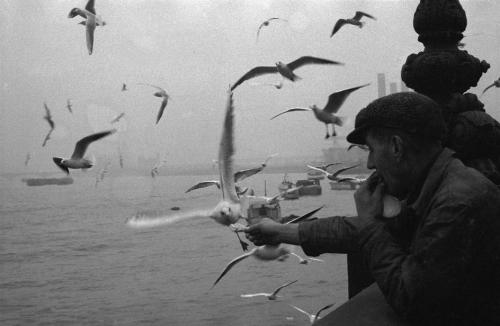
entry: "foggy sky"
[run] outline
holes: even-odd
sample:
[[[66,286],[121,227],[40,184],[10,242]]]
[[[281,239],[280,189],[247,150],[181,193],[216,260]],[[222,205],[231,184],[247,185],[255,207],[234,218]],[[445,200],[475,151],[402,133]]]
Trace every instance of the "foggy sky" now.
[[[287,81],[281,90],[244,83],[234,91],[235,114],[236,160],[254,158],[261,160],[273,152],[283,157],[297,155],[320,156],[322,148],[329,147],[333,141],[324,140],[325,128],[310,112],[291,113],[270,121],[270,117],[293,106],[324,105],[330,93],[367,83],[372,85],[350,95],[338,115],[351,117],[346,127],[336,129],[342,137],[352,129],[355,114],[377,96],[376,73],[385,72],[387,83],[400,81],[400,70],[408,55],[423,50],[412,27],[412,18],[418,1],[374,1],[216,0],[96,0],[96,11],[108,24],[95,30],[94,53],[89,57],[85,42],[85,27],[78,25],[80,18],[68,19],[67,14],[74,7],[85,7],[86,0],[3,0],[0,15],[0,151],[0,172],[24,171],[24,158],[29,151],[33,157],[29,171],[59,171],[51,160],[52,156],[70,157],[77,140],[91,133],[111,128],[109,121],[121,112],[127,114],[117,126],[119,133],[90,145],[89,152],[115,159],[120,149],[126,158],[140,155],[148,157],[165,156],[169,164],[209,164],[216,158],[228,86],[257,65],[272,65],[277,61],[290,62],[305,54],[344,62],[345,66],[305,66],[295,71],[303,79],[294,83]],[[461,1],[467,14],[468,24],[464,41],[468,52],[493,65],[471,92],[478,94],[500,76],[499,3],[495,1]],[[337,19],[351,17],[357,9],[375,15],[376,21],[366,19],[365,27],[346,26],[330,39],[330,33]],[[136,83],[149,83],[164,87],[171,97],[162,120],[154,125],[161,99],[153,96],[154,89]],[[493,88],[481,98],[488,113],[500,120],[500,90]],[[51,109],[56,128],[46,147],[40,147],[49,127],[44,119],[44,101]],[[262,29],[257,43],[256,36],[258,26],[269,17],[280,17],[290,21],[273,23]],[[277,74],[255,78],[251,82],[276,82],[281,79]],[[72,100],[74,115],[70,114],[65,107],[67,98]],[[127,83],[129,91],[121,92],[122,83]]]

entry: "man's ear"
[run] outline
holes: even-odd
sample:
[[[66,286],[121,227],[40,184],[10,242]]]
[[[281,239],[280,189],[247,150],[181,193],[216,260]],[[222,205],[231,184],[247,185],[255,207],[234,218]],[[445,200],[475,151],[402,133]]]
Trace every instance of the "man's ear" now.
[[[398,135],[392,135],[390,141],[390,149],[392,153],[398,162],[403,158],[404,150],[404,143],[402,138]]]

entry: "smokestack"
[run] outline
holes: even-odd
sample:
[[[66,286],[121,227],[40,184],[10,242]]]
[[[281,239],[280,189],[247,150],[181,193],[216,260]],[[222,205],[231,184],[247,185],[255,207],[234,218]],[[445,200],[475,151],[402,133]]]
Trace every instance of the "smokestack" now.
[[[397,84],[396,82],[392,82],[389,84],[390,88],[389,86],[390,90],[390,94],[393,94],[397,92]]]
[[[377,74],[378,90],[378,96],[379,98],[385,96],[386,94],[385,73],[379,73]]]

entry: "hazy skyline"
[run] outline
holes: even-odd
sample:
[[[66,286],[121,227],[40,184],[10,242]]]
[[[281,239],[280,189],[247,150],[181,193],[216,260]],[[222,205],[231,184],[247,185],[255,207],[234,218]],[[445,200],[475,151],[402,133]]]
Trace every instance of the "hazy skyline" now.
[[[305,66],[295,71],[303,79],[294,83],[286,81],[282,89],[243,83],[234,91],[236,152],[235,158],[264,158],[273,152],[285,156],[321,156],[321,149],[331,146],[332,140],[324,140],[325,129],[323,124],[315,120],[310,112],[288,114],[271,121],[270,117],[288,108],[315,104],[322,108],[331,92],[368,83],[372,85],[351,94],[338,114],[351,118],[346,127],[336,128],[339,135],[344,136],[352,129],[355,114],[377,96],[376,74],[380,72],[386,73],[387,90],[390,82],[400,82],[400,70],[408,55],[424,50],[411,24],[418,1],[319,1],[271,0],[223,1],[196,0],[116,1],[96,0],[96,9],[108,25],[96,28],[93,54],[89,57],[85,43],[85,28],[78,24],[80,19],[67,19],[71,7],[85,7],[86,0],[34,0],[22,1],[3,1],[0,24],[2,43],[0,47],[0,113],[1,117],[0,148],[3,154],[0,159],[0,172],[59,171],[50,158],[71,155],[76,141],[91,133],[116,127],[120,132],[90,146],[89,152],[118,159],[119,149],[127,157],[164,155],[168,164],[211,164],[217,153],[228,86],[257,65],[272,65],[277,61],[290,62],[301,56],[310,55],[344,62],[346,66]],[[461,1],[469,20],[463,41],[469,53],[491,64],[491,68],[471,92],[478,94],[500,76],[500,42],[498,38],[500,3],[493,1]],[[338,18],[351,17],[357,9],[375,15],[377,21],[366,19],[365,27],[346,26],[330,39],[330,32]],[[155,89],[136,83],[148,83],[163,87],[171,97],[161,121],[154,125],[161,99],[153,96]],[[493,88],[481,98],[488,113],[498,120],[500,113],[496,107],[500,102],[499,90]],[[45,148],[40,146],[49,128],[44,118],[43,102],[51,109],[56,128]],[[279,17],[289,20],[263,27],[256,43],[257,28],[269,17]],[[254,82],[278,82],[281,78],[277,75],[254,78]],[[110,121],[122,111],[126,114],[118,124],[110,125]],[[33,157],[27,170],[23,163],[28,151]],[[73,115],[66,108],[66,99],[72,99]],[[129,91],[121,92],[122,83],[126,83]]]

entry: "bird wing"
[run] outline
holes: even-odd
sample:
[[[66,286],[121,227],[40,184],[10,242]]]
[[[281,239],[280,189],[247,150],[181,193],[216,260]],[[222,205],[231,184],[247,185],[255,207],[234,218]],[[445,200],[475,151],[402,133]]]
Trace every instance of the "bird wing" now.
[[[291,220],[285,223],[286,224],[290,224],[299,222],[304,220],[308,218],[316,213],[324,207],[324,205],[322,205],[322,206],[316,209],[301,216]]]
[[[96,26],[95,16],[93,15],[86,15],[88,16],[86,22],[85,27],[86,25],[86,41],[88,50],[90,55],[92,54],[93,50],[94,37],[94,33]]]
[[[253,68],[242,76],[236,83],[232,85],[231,90],[232,91],[238,86],[245,81],[254,77],[265,74],[273,73],[277,73],[278,71],[276,66],[259,66],[254,68]]]
[[[330,37],[334,37],[332,36],[339,31],[342,26],[346,24],[348,22],[344,19],[338,19],[331,33]]]
[[[326,59],[310,56],[303,56],[287,64],[288,67],[292,70],[294,70],[304,65],[311,64],[328,64],[343,65],[343,63]]]
[[[360,11],[356,11],[355,16],[353,18],[354,20],[358,20],[358,21],[364,16],[375,20],[377,19],[373,16],[364,12]]]
[[[71,157],[73,159],[79,159],[83,157],[87,148],[89,145],[91,143],[116,132],[116,129],[115,129],[110,130],[96,133],[85,137],[81,139],[77,142],[73,153]]]
[[[44,147],[49,139],[50,139],[50,136],[54,129],[52,128],[51,128],[44,139],[43,144],[42,142],[42,147]]]
[[[69,169],[65,166],[61,164],[61,160],[62,160],[61,158],[53,157],[53,160],[56,165],[68,175],[69,175]]]
[[[272,294],[272,295],[276,296],[278,292],[285,287],[286,287],[292,284],[297,282],[299,280],[293,280],[295,281],[291,281],[286,283],[282,285],[276,289],[275,290]]]
[[[156,124],[159,122],[163,114],[165,109],[168,102],[168,98],[167,97],[163,97],[163,102],[162,100],[161,106],[159,110],[157,115]]]
[[[95,0],[90,0],[87,2],[87,6],[86,4],[85,9],[95,15],[96,15],[95,6]]]
[[[482,94],[483,94],[489,89],[494,86],[495,86],[495,83],[494,83],[490,85],[483,90]]]
[[[224,275],[226,275],[229,270],[231,270],[234,265],[246,258],[254,254],[255,249],[254,249],[249,252],[237,257],[230,262],[224,269],[212,286],[212,288],[219,282]]]
[[[264,167],[262,166],[258,167],[244,170],[237,171],[234,175],[234,181],[237,182],[241,181],[249,177],[262,171]]]
[[[293,108],[286,110],[274,116],[269,120],[271,120],[281,115],[289,112],[304,111],[313,111],[309,108]]]
[[[334,162],[336,163],[331,163],[324,166],[324,170],[328,171],[326,170],[331,166],[342,164],[339,162]]]
[[[315,170],[321,172],[327,176],[331,175],[332,174],[327,171],[323,169],[309,165],[305,165],[309,168],[313,170]]]
[[[347,89],[330,94],[328,101],[326,105],[323,110],[324,111],[330,113],[330,114],[337,113],[340,108],[348,96],[353,92],[363,87],[370,85],[369,83],[363,85]]]
[[[53,129],[55,128],[54,120],[53,122],[52,117],[49,109],[45,102],[44,104],[44,107],[46,111],[46,116],[45,114],[44,118],[49,124],[52,130]]]
[[[331,303],[333,304],[330,304],[324,307],[319,310],[318,311],[315,316],[314,321],[315,322],[318,318],[319,320],[319,316],[321,312],[327,309],[328,309],[334,305],[336,303]]]
[[[335,177],[339,175],[341,173],[345,171],[353,168],[359,166],[359,164],[357,164],[343,168],[340,169],[333,173],[332,176]]]
[[[222,188],[223,198],[235,203],[240,202],[236,193],[235,186],[233,168],[234,142],[234,109],[233,104],[232,93],[230,90],[228,97],[222,135],[219,147],[219,151],[218,155],[220,182]]]
[[[249,298],[259,296],[268,296],[271,294],[265,293],[255,293],[253,294],[241,294],[240,296],[243,298]]]
[[[342,177],[344,178],[340,178],[336,181],[339,183],[344,182],[355,181],[359,180],[357,178],[349,177]]]
[[[290,306],[302,313],[308,316],[309,318],[311,315],[311,314],[307,312],[296,306],[290,304]]]
[[[208,181],[203,181],[196,184],[184,192],[187,193],[193,190],[208,187],[214,185],[218,187],[220,190],[220,182],[215,180],[212,180]]]
[[[166,93],[166,91],[162,88],[158,86],[150,84],[144,83],[136,83],[139,85],[143,85],[153,87],[161,91]]]

